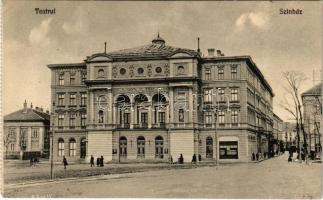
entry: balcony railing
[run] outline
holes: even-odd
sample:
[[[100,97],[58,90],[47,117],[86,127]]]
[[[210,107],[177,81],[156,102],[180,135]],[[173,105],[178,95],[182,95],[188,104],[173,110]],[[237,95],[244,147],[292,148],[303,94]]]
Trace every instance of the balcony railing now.
[[[148,123],[140,123],[138,124],[134,124],[133,128],[138,129],[147,129],[148,127]]]
[[[117,128],[122,129],[130,129],[130,124],[119,124],[118,123]]]
[[[152,124],[151,128],[156,128],[156,129],[160,128],[161,129],[165,129],[166,128],[166,124],[164,123],[158,123],[156,124]]]

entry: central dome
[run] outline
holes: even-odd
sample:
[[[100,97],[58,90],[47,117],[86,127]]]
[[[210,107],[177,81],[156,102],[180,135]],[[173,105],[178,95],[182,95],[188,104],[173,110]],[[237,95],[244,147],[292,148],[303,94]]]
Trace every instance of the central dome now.
[[[159,32],[157,36],[154,40],[153,38],[152,43],[155,44],[159,44],[164,45],[165,44],[165,40],[164,39],[160,37]]]

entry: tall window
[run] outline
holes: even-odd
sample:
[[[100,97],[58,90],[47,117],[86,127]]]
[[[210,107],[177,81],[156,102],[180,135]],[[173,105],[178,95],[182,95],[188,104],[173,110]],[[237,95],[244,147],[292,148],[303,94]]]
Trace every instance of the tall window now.
[[[58,94],[58,106],[64,106],[65,102],[64,103],[65,94]]]
[[[147,124],[148,122],[148,113],[143,112],[142,114],[141,112],[141,124]]]
[[[64,114],[59,114],[58,117],[58,127],[63,127],[64,118]]]
[[[184,122],[184,109],[179,109],[178,114],[179,112],[179,119],[178,117],[179,121],[180,122]]]
[[[211,80],[211,69],[205,69],[205,80]]]
[[[121,138],[120,136],[119,143],[119,150],[120,156],[125,158],[126,156],[127,158],[127,138],[123,136]]]
[[[98,121],[99,123],[103,123],[104,119],[104,114],[102,110],[100,110],[99,113],[98,117]]]
[[[219,80],[223,80],[224,78],[224,67],[219,67],[218,70],[218,78]]]
[[[72,156],[76,156],[76,142],[74,138],[71,138],[69,142],[69,155]]]
[[[85,93],[81,93],[81,106],[85,106],[87,102],[86,103],[87,99],[87,94]]]
[[[219,110],[218,113],[218,119],[219,117],[218,122],[219,123],[225,123],[225,115],[224,111]]]
[[[86,80],[86,75],[88,75],[84,72],[81,73],[81,78],[82,84],[84,84]]]
[[[212,112],[206,112],[205,115],[205,123],[208,124],[212,124]]]
[[[74,85],[75,83],[75,73],[70,73],[70,85]]]
[[[58,156],[64,156],[65,155],[64,152],[64,141],[61,137],[58,141]]]
[[[81,113],[81,126],[83,129],[86,125],[87,114],[85,113]]]
[[[232,110],[231,113],[231,123],[235,124],[238,123],[238,111],[236,110]]]
[[[206,139],[206,158],[213,158],[213,140],[211,136],[208,136]]]
[[[76,94],[74,93],[72,94],[70,94],[70,106],[75,106],[76,104]]]
[[[236,88],[231,88],[231,101],[238,101],[238,89]]]
[[[211,103],[212,101],[212,89],[208,88],[207,88],[205,89],[204,90],[204,103]]]
[[[32,129],[32,137],[34,138],[38,138],[38,129]]]
[[[130,113],[124,113],[124,124],[130,124]]]
[[[237,66],[231,66],[231,79],[237,79]]]
[[[59,76],[59,85],[63,86],[64,84],[64,73],[61,73]]]
[[[76,114],[74,113],[70,113],[70,117],[69,124],[70,128],[75,128],[75,122]]]
[[[166,123],[165,122],[165,112],[159,112],[158,115],[158,122],[162,124]]]
[[[155,139],[155,158],[159,158],[162,159],[163,157],[163,138],[161,136],[157,136]]]
[[[141,136],[140,135],[137,139],[137,157],[140,158],[144,158],[145,156],[145,138]]]

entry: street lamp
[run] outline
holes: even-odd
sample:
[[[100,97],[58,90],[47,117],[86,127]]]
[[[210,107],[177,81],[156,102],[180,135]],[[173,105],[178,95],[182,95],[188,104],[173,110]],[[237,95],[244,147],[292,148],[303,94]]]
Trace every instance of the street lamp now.
[[[52,128],[50,136],[51,142],[51,150],[50,154],[51,160],[50,166],[51,180],[53,179],[53,149],[54,131],[55,133],[54,126],[54,120],[55,112],[54,114],[53,110],[55,106],[55,101],[53,101],[52,114],[51,112],[52,118],[52,123],[51,130]]]

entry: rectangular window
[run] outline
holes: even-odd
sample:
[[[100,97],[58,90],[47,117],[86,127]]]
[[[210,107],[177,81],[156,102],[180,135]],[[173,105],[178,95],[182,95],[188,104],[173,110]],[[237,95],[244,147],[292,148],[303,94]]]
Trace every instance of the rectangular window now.
[[[218,116],[219,120],[218,118],[218,123],[221,124],[225,123],[225,115],[224,111],[219,110],[218,112]]]
[[[39,133],[38,129],[33,129],[32,132],[32,137],[34,138],[38,138],[38,131]]]
[[[61,142],[58,143],[58,156],[61,156],[59,157],[64,156],[64,142],[59,141]]]
[[[69,144],[69,152],[70,156],[76,156],[76,142],[75,141],[71,141]]]
[[[75,85],[75,73],[70,73],[70,85]]]
[[[74,113],[70,113],[70,117],[69,124],[70,128],[75,128],[75,122],[76,114]]]
[[[219,67],[218,70],[218,78],[219,80],[223,80],[224,78],[224,67]]]
[[[65,98],[65,94],[58,94],[58,106],[64,106],[65,104],[64,100]]]
[[[205,69],[205,80],[211,80],[211,69]]]
[[[64,73],[61,73],[59,76],[59,85],[62,86],[64,85]]]
[[[237,79],[237,66],[231,66],[231,79],[235,79],[233,80]]]
[[[81,106],[86,106],[87,102],[87,94],[85,93],[81,93]]]
[[[238,141],[221,141],[219,142],[220,152],[220,159],[238,159]]]
[[[130,124],[130,113],[124,113],[124,124]]]
[[[10,151],[14,151],[15,144],[13,143],[11,143],[10,146]]]
[[[158,115],[158,122],[162,124],[166,123],[165,122],[165,112],[159,112]]]
[[[204,103],[212,103],[212,89],[208,88],[206,89],[204,89]]]
[[[82,113],[81,116],[81,128],[85,128],[86,124],[87,114],[86,113]]]
[[[148,122],[148,113],[141,113],[141,124],[147,124]]]
[[[64,114],[59,114],[58,117],[58,127],[63,127],[64,119]]]
[[[238,89],[236,88],[231,88],[231,101],[238,101]]]
[[[185,118],[184,117],[184,109],[179,109],[179,113],[178,111],[179,115],[179,119],[178,117],[179,121],[180,122],[184,122]]]
[[[212,113],[210,112],[206,112],[205,115],[205,123],[208,124],[212,124]]]
[[[84,72],[81,73],[81,78],[82,84],[85,84],[87,74]]]
[[[231,123],[236,124],[238,123],[238,111],[236,110],[232,110],[231,113]]]
[[[72,94],[70,94],[70,106],[76,106],[76,94],[74,93]]]

